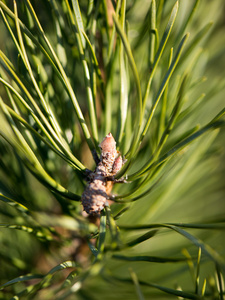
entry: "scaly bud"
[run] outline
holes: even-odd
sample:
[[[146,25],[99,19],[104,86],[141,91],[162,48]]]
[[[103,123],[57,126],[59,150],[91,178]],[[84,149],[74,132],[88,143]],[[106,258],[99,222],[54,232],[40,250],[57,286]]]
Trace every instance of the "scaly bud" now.
[[[100,144],[99,147],[101,148],[102,152],[114,153],[116,150],[116,143],[111,133],[109,133],[103,140]]]
[[[123,160],[120,154],[115,160],[113,165],[112,172],[114,174],[118,173],[121,169],[123,164]]]
[[[81,199],[83,206],[84,210],[89,214],[99,214],[105,206],[107,202],[108,196],[114,184],[114,180],[109,181],[107,178],[114,176],[121,168],[123,164],[123,160],[120,154],[116,149],[116,143],[111,133],[109,133],[102,141],[99,146],[101,149],[101,155],[100,160],[95,170],[90,176],[90,182],[83,193]]]

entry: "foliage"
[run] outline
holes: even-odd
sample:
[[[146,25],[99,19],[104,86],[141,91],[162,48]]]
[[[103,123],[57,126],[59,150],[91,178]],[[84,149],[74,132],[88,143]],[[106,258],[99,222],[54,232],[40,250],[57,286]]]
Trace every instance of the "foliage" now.
[[[224,299],[223,277],[225,271],[224,232],[225,226],[224,187],[223,183],[224,133],[224,28],[223,13],[225,6],[223,0],[207,1],[162,1],[80,1],[72,0],[28,1],[7,1],[0,1],[1,24],[0,79],[0,146],[1,156],[0,160],[1,268],[1,285],[0,298],[7,299],[74,299],[74,293],[78,299],[151,299],[183,298],[188,299]],[[116,184],[109,205],[103,210],[100,218],[83,214],[80,198],[85,186],[89,169],[94,169],[99,151],[98,145],[108,132],[112,132],[117,142],[118,149],[127,161],[116,177],[125,177],[128,183]]]

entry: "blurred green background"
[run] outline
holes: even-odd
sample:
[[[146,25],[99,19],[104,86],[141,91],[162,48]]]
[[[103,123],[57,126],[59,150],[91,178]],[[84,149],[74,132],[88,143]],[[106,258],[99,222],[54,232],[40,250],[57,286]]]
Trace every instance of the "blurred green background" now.
[[[16,151],[1,136],[0,143],[0,193],[16,201],[7,203],[1,196],[0,207],[0,262],[1,266],[0,279],[1,284],[27,274],[45,274],[64,261],[75,261],[79,266],[73,275],[70,268],[57,273],[44,285],[35,290],[38,276],[20,283],[18,279],[0,292],[0,299],[8,299],[34,285],[34,290],[23,295],[21,299],[117,299],[179,299],[171,292],[161,292],[159,286],[191,292],[195,290],[196,278],[196,269],[199,265],[199,289],[202,289],[207,280],[205,299],[223,299],[224,295],[217,283],[219,271],[224,274],[225,241],[224,237],[225,207],[224,161],[225,157],[225,139],[224,128],[209,131],[175,155],[166,165],[154,170],[156,177],[152,176],[145,188],[150,188],[154,182],[154,178],[161,178],[147,195],[127,204],[115,203],[110,207],[114,216],[124,208],[128,208],[116,222],[119,229],[121,243],[125,244],[143,235],[148,229],[138,229],[137,225],[174,223],[189,224],[188,229],[182,228],[195,237],[192,241],[173,230],[163,227],[151,238],[138,242],[133,246],[114,249],[108,229],[105,237],[110,251],[105,250],[103,258],[98,264],[93,265],[93,256],[88,246],[94,243],[93,231],[97,230],[94,224],[82,216],[82,208],[80,202],[71,201],[53,193],[35,178],[23,165]],[[202,127],[212,120],[224,107],[225,77],[225,0],[199,1],[193,17],[184,32],[191,33],[181,58],[169,83],[167,94],[168,104],[167,119],[175,104],[179,82],[184,73],[189,73],[181,111],[162,151],[162,156],[179,141],[184,133],[197,125]],[[105,116],[108,81],[111,85],[112,124],[109,129],[116,137],[118,120],[120,68],[117,49],[110,64],[106,64],[108,42],[103,3],[109,8],[109,2],[94,1],[93,11],[88,17],[88,1],[79,1],[82,16],[87,35],[94,45],[99,64],[105,83],[103,90],[98,87],[96,101],[98,121],[99,141],[104,137],[108,119]],[[63,40],[64,50],[58,48],[55,30],[56,19],[51,1],[34,1],[33,5],[40,22],[50,41],[60,53],[66,52],[65,68],[81,108],[90,125],[82,67],[74,35],[65,16],[63,31]],[[49,97],[60,125],[70,143],[71,151],[87,167],[94,170],[94,163],[87,145],[79,126],[69,98],[51,67],[43,57],[47,77],[44,88],[49,88]],[[126,18],[129,24],[128,35],[140,79],[143,95],[152,65],[149,60],[150,42],[146,28],[151,1],[136,0],[126,2]],[[35,140],[39,157],[45,169],[54,179],[73,193],[81,195],[86,184],[83,175],[73,169],[40,141]],[[147,105],[148,110],[158,90],[163,77],[168,67],[169,56],[172,46],[175,53],[183,35],[181,31],[195,1],[180,1],[176,20],[153,81]],[[162,104],[159,103],[150,127],[128,174],[132,174],[141,168],[153,153],[158,141],[158,132]],[[137,94],[132,73],[127,67],[129,77],[129,111],[125,131],[125,137],[120,146],[123,155],[129,149],[135,116],[137,110],[135,101]],[[1,19],[0,26],[0,49],[9,56],[10,60],[30,84],[25,69]],[[158,12],[162,8],[161,15],[157,15],[159,40],[161,39],[171,11],[176,1],[155,1]],[[140,181],[136,180],[130,183],[115,186],[114,192],[119,197],[137,188],[136,197],[145,189],[139,188]],[[146,256],[172,258],[170,263],[121,260],[118,256]],[[212,20],[213,24],[203,39],[195,45],[191,44],[203,27]],[[29,22],[25,13],[24,4],[17,2],[19,18],[28,26]],[[137,294],[138,287],[130,281],[132,270],[136,274],[140,283],[142,296]],[[57,290],[65,282],[68,274],[74,288]],[[1,83],[0,94],[4,102],[9,103],[5,89]],[[95,20],[99,39],[90,33]],[[215,229],[201,228],[201,224],[219,225]],[[196,261],[201,244],[202,248],[201,265]],[[0,126],[2,130],[8,130],[5,125],[0,114]],[[74,284],[76,276],[81,276],[81,286]],[[13,1],[4,1],[9,8],[13,9]],[[222,265],[216,265],[214,258],[218,256]],[[59,8],[65,5],[64,1],[56,1]],[[213,259],[206,253],[211,246]],[[191,257],[190,261],[181,261],[187,256]],[[27,206],[28,211],[15,203]],[[191,229],[191,223],[195,224],[196,229]],[[35,70],[37,79],[40,70]],[[147,286],[146,282],[158,285]],[[42,57],[38,50],[35,55]],[[182,259],[177,263],[173,258]],[[125,199],[132,199],[133,194]],[[135,228],[128,230],[126,226]]]

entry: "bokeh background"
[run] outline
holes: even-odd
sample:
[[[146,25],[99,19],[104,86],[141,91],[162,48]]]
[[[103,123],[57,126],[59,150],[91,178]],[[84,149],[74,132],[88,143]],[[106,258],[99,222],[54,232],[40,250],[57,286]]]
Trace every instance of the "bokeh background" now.
[[[87,244],[87,232],[83,233],[78,224],[82,215],[82,208],[80,202],[72,202],[54,194],[36,179],[22,164],[15,150],[0,136],[0,193],[15,200],[15,203],[0,201],[0,267],[0,284],[27,274],[45,274],[63,261],[76,261],[85,271],[90,265],[93,258]],[[185,223],[202,224],[224,224],[225,218],[225,163],[225,137],[224,126],[219,129],[209,131],[177,154],[167,165],[166,170],[159,182],[150,193],[134,202],[126,204],[112,204],[111,209],[114,215],[124,208],[128,208],[117,221],[123,243],[129,242],[145,233],[146,229],[128,231],[123,227],[145,224]],[[188,88],[185,92],[183,110],[190,108],[190,112],[185,115],[180,114],[164,148],[162,154],[167,152],[188,128],[198,125],[202,127],[212,120],[224,107],[225,79],[225,0],[205,0],[198,3],[195,14],[185,30],[190,36],[181,58],[182,63],[177,66],[168,87],[168,111],[172,111],[175,102],[178,80],[185,70],[189,71]],[[76,295],[77,299],[142,299],[136,295],[134,286],[124,280],[130,277],[130,269],[134,270],[140,282],[151,282],[174,289],[178,288],[189,291],[195,288],[194,269],[187,262],[155,263],[124,261],[106,254],[104,261],[105,275],[102,270],[91,273],[80,290]],[[46,63],[46,70],[53,87],[51,99],[61,126],[67,137],[71,139],[71,149],[87,168],[94,169],[94,164],[90,151],[80,130],[70,102],[58,79]],[[153,237],[132,247],[125,248],[114,255],[166,257],[174,258],[192,256],[195,267],[199,248],[183,236],[172,230],[164,228]],[[151,2],[146,0],[127,1],[126,17],[129,23],[128,34],[143,90],[149,75],[149,40],[144,26]],[[85,184],[84,177],[80,177],[74,170],[39,142],[41,159],[48,173],[61,184],[78,195],[82,194]],[[66,67],[79,103],[87,119],[88,109],[79,55],[72,32],[65,26],[64,37],[64,49],[67,55]],[[195,1],[179,1],[179,10],[174,26],[159,67],[155,75],[149,98],[153,98],[159,87],[163,73],[167,68],[170,48],[175,46],[174,53],[182,37],[179,33]],[[158,132],[161,104],[159,104],[149,130],[134,163],[129,172],[133,173],[143,165],[152,153]],[[224,227],[219,229],[195,228],[186,230],[211,247],[224,259],[225,253]],[[117,59],[110,72],[99,61],[103,77],[111,79],[113,103],[111,132],[116,136],[118,120],[117,111],[119,103],[119,64]],[[34,1],[33,5],[40,22],[53,45],[57,44],[51,3],[47,1]],[[207,294],[217,287],[215,262],[203,253],[201,260],[199,287],[207,280]],[[17,52],[1,19],[0,24],[0,49],[9,56],[12,63],[17,64],[18,69],[23,68]],[[67,269],[54,276],[49,287],[27,297],[34,299],[57,299],[53,291],[72,271]],[[96,25],[101,36],[96,44],[97,57],[103,60],[107,47],[107,41],[104,29],[104,15],[100,7]],[[175,1],[156,1],[156,7],[163,6],[162,15],[157,18],[161,20],[158,33],[161,38]],[[35,281],[30,280],[12,285],[0,291],[0,299],[9,299],[38,280],[36,276]],[[173,299],[174,295],[163,294],[156,288],[143,285],[141,289],[145,299]],[[104,104],[99,93],[96,98],[100,138],[103,138],[107,121],[104,117]],[[213,22],[206,35],[194,49],[188,47],[202,28],[211,21]],[[129,184],[117,185],[114,190],[115,195],[123,195],[136,187],[138,192],[138,180]],[[130,116],[135,115],[135,88],[131,78],[129,94],[131,101]],[[83,0],[79,2],[84,23],[88,28],[87,15],[88,1]],[[18,0],[19,17],[26,23],[26,16]],[[8,103],[6,92],[1,83],[0,94],[4,101]],[[125,139],[120,150],[126,152],[130,140]],[[127,121],[127,134],[132,133],[132,119]],[[4,1],[9,8],[13,9],[13,1]],[[27,214],[16,201],[30,209]],[[0,118],[0,126],[3,130],[5,123]],[[73,294],[68,294],[68,299],[75,299]],[[57,1],[57,5],[61,6],[63,1]],[[105,239],[111,244],[109,235]],[[98,1],[94,1],[94,5],[100,5]],[[147,186],[151,187],[151,180]]]

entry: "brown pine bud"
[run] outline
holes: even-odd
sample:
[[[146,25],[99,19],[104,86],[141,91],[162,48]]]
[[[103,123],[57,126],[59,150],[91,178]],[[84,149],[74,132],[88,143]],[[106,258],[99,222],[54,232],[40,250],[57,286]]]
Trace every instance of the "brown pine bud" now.
[[[113,153],[116,151],[116,143],[111,133],[109,133],[103,140],[100,144],[99,147],[101,148],[102,152],[106,152]]]

